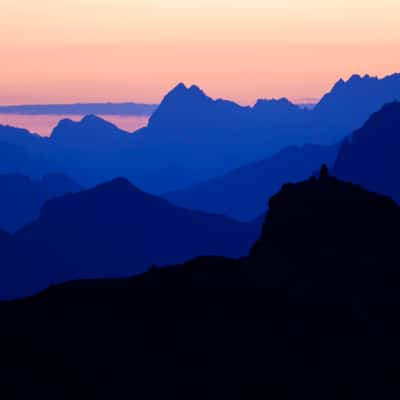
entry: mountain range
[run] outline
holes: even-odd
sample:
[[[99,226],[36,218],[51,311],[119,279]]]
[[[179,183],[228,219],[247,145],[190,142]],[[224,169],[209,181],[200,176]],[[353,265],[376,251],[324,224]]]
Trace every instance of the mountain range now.
[[[329,166],[333,166],[340,145],[325,146],[315,145],[305,145],[303,146],[291,146],[284,149],[272,156],[264,160],[256,162],[234,170],[224,175],[179,191],[167,193],[163,196],[173,203],[183,207],[226,215],[236,219],[245,221],[254,219],[265,213],[269,198],[277,192],[284,183],[301,181],[318,169],[324,163]]]
[[[400,74],[392,74],[381,79],[367,75],[361,77],[358,75],[354,75],[347,81],[340,79],[329,93],[325,94],[314,110],[320,119],[326,119],[334,124],[331,129],[345,128],[348,124],[352,124],[353,130],[357,128],[374,112],[378,111],[384,104],[400,100]]]
[[[51,284],[81,278],[123,277],[143,272],[153,265],[162,266],[173,263],[179,263],[200,255],[216,255],[238,257],[245,255],[261,230],[260,221],[249,223],[241,223],[223,216],[193,211],[177,207],[165,200],[141,191],[125,179],[119,178],[90,189],[64,195],[48,201],[42,207],[38,218],[17,231],[13,236],[4,234],[3,248],[15,249],[15,254],[20,254],[17,259],[8,255],[10,250],[4,254],[0,252],[0,297],[4,299],[26,296],[44,288]],[[22,197],[19,202],[30,201]]]
[[[177,266],[159,269],[155,268],[138,277],[119,280],[80,281],[53,287],[37,296],[16,302],[0,303],[1,328],[0,333],[0,388],[2,398],[51,400],[56,392],[59,399],[82,398],[90,400],[139,398],[144,399],[261,399],[347,399],[398,398],[400,394],[398,369],[400,324],[397,317],[400,301],[400,264],[397,235],[400,219],[400,208],[390,199],[328,176],[327,169],[322,169],[319,178],[313,177],[301,183],[285,185],[271,200],[262,233],[247,257],[237,260],[218,257],[202,257]],[[175,227],[169,226],[169,235],[174,234]],[[109,268],[114,268],[118,263],[113,261]],[[69,204],[70,212],[77,207]]]
[[[243,107],[227,100],[213,100],[196,86],[187,87],[181,83],[167,95],[151,117],[147,127],[130,134],[93,116],[89,116],[77,123],[66,120],[60,122],[49,139],[41,138],[16,130],[13,136],[11,127],[0,127],[0,153],[8,152],[10,156],[0,160],[0,172],[18,172],[37,177],[50,172],[63,172],[82,185],[88,187],[123,175],[146,191],[159,194],[184,188],[225,174],[234,169],[269,157],[281,150],[289,144],[301,146],[308,143],[326,145],[337,143],[365,122],[372,112],[376,111],[386,103],[399,98],[400,73],[381,79],[365,76],[354,76],[346,82],[340,80],[315,108],[310,110],[296,106],[286,99],[258,101],[254,107]]]
[[[398,157],[400,149],[400,102],[393,102],[385,105],[378,111],[371,116],[363,126],[350,135],[339,145],[328,146],[306,145],[301,147],[291,146],[265,160],[250,164],[232,171],[225,175],[193,186],[182,190],[165,194],[166,198],[178,205],[200,210],[220,213],[241,220],[250,220],[259,216],[265,208],[265,202],[286,182],[295,182],[303,179],[317,169],[319,165],[324,163],[332,167],[332,174],[344,180],[359,184],[372,191],[385,194],[400,203],[400,190],[397,183],[400,175],[400,165]]]

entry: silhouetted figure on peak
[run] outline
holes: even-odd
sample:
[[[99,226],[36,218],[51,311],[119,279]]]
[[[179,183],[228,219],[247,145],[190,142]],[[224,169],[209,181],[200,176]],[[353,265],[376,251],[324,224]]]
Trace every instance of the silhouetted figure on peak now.
[[[329,170],[326,164],[324,164],[321,166],[319,178],[320,180],[324,180],[328,178],[329,176]]]

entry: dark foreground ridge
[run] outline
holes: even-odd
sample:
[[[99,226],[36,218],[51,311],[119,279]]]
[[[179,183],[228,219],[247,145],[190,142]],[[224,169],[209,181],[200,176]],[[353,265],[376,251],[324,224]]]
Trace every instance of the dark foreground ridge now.
[[[132,399],[333,399],[398,398],[400,391],[399,367],[400,347],[399,334],[400,280],[398,242],[400,208],[391,200],[329,177],[325,170],[320,178],[286,186],[271,200],[262,235],[246,259],[236,260],[214,257],[197,259],[180,266],[152,270],[136,278],[121,280],[82,281],[54,287],[36,297],[13,303],[0,303],[1,331],[0,386],[3,398],[30,399]]]

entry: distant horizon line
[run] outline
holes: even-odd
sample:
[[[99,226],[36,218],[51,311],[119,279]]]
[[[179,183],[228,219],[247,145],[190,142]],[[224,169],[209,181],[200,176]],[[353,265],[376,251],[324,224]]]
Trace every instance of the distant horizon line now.
[[[73,103],[56,103],[32,104],[10,105],[0,105],[0,114],[25,115],[73,115],[96,114],[105,115],[128,116],[150,116],[159,105],[157,104],[151,104],[131,102],[75,102]]]
[[[60,102],[50,103],[0,104],[0,114],[31,115],[82,115],[93,114],[123,116],[150,116],[161,103],[150,103],[130,101],[119,101],[115,102],[111,101],[78,101],[64,103]],[[293,104],[300,107],[311,108],[317,105],[324,96],[323,94],[320,98],[305,96],[292,99],[284,96],[279,98],[284,98],[288,100]],[[349,76],[348,81],[341,78],[337,81],[334,86],[340,83],[346,83],[356,79],[368,79],[383,80],[400,75],[400,74],[395,72],[381,77],[367,74],[353,74]],[[262,100],[267,98],[259,98],[249,106],[254,106],[258,100]],[[279,100],[278,96],[267,100]],[[246,105],[235,101],[239,105],[244,106]]]
[[[72,103],[42,103],[7,105],[0,105],[0,114],[28,115],[72,115],[97,114],[104,115],[127,116],[150,116],[160,104],[150,103],[122,102],[76,102]],[[295,101],[289,100],[294,104],[301,107],[311,107],[316,105],[321,99],[309,98],[306,98]]]

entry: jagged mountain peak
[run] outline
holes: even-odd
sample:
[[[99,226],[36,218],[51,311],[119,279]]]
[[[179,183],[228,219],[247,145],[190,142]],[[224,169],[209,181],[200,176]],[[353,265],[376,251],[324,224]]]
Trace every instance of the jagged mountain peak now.
[[[206,95],[198,86],[194,85],[188,87],[184,84],[180,83],[165,96],[160,105],[150,118],[149,125],[153,127],[158,124],[161,126],[168,120],[179,121],[187,119],[196,118],[204,112],[206,112],[216,104],[216,101]]]
[[[314,110],[316,116],[322,119],[331,118],[335,114],[336,120],[349,121],[354,121],[352,131],[364,122],[366,118],[365,114],[369,115],[379,109],[384,104],[400,98],[400,74],[395,74],[380,78],[375,76],[354,74],[346,81],[341,79],[335,83],[330,92],[327,93],[316,106]]]
[[[189,99],[210,99],[200,87],[196,85],[192,85],[189,87],[182,83],[180,83],[169,92],[167,94],[159,107],[162,107],[165,103],[173,101],[186,101]]]

